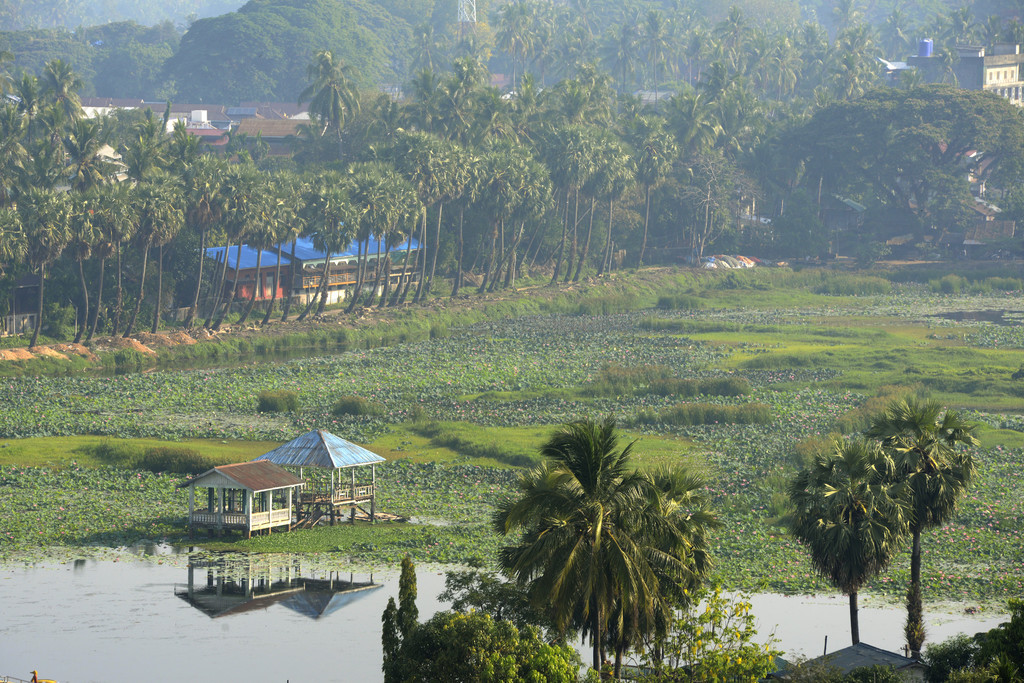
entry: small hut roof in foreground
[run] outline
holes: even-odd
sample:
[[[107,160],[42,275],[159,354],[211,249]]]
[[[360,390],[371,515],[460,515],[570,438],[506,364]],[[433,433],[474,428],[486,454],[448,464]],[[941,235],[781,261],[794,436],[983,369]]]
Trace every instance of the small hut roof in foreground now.
[[[352,467],[386,462],[386,459],[366,449],[323,430],[314,430],[276,448],[256,459],[258,461],[268,461],[275,464],[299,467],[319,467],[331,469]]]
[[[271,462],[257,461],[218,466],[180,484],[179,488],[190,486],[225,487],[231,488],[230,484],[236,484],[241,488],[259,492],[301,485],[303,481],[286,470]]]

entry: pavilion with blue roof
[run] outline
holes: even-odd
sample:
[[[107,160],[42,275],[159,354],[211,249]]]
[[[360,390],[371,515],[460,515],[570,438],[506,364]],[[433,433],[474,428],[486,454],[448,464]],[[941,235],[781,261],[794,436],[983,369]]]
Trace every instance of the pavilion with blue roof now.
[[[330,486],[309,484],[300,492],[295,502],[297,523],[296,528],[310,527],[328,516],[332,525],[341,516],[343,508],[351,508],[351,520],[354,524],[357,509],[362,510],[372,522],[376,521],[375,490],[376,481],[375,466],[387,460],[364,448],[323,430],[313,430],[254,459],[260,461],[268,461],[280,466],[300,468],[300,479],[303,467],[329,469],[331,473]],[[370,483],[357,484],[356,475],[357,469],[368,465],[371,471]],[[336,470],[349,469],[351,476],[349,481],[343,483],[340,475],[335,479]],[[362,508],[366,505],[370,507],[368,511]]]
[[[225,293],[230,292],[236,277],[238,281],[236,296],[243,300],[250,298],[254,287],[258,287],[257,300],[280,299],[294,297],[306,304],[318,285],[327,254],[315,247],[311,238],[301,237],[294,241],[294,257],[291,241],[262,250],[246,245],[237,245],[210,247],[205,250],[206,257],[212,259],[220,268],[227,258],[227,273],[225,279]],[[353,241],[343,252],[332,254],[327,297],[329,303],[336,303],[344,299],[348,290],[355,286],[360,243]],[[392,280],[399,281],[405,274],[411,274],[411,264],[405,262],[408,256],[419,250],[418,240],[410,239],[386,253],[384,242],[371,237],[362,243],[362,251],[369,267],[376,264],[378,249],[382,259],[389,254],[394,264],[391,275]],[[280,282],[275,282],[279,247],[281,252],[281,271]]]

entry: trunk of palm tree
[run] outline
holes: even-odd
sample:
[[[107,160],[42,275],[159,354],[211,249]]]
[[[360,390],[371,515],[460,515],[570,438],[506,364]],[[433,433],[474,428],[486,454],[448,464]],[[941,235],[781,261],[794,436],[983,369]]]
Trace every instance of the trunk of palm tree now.
[[[328,248],[327,253],[327,261],[325,265],[325,276],[321,284],[320,297],[317,306],[316,315],[320,315],[324,312],[328,297],[328,292],[330,284],[330,271],[332,254]]]
[[[592,198],[588,228],[584,245],[573,279],[574,283],[578,282],[580,277],[583,266],[589,253],[589,248],[592,235],[593,222],[596,203],[596,198]]]
[[[117,261],[116,293],[115,298],[115,306],[113,327],[111,332],[112,336],[117,336],[119,331],[121,319],[123,302],[122,276],[123,272],[122,263],[121,244],[119,240],[116,245]]]
[[[494,222],[492,230],[491,245],[487,262],[486,262],[482,280],[477,292],[479,294],[483,294],[486,290],[491,270],[494,264],[494,258],[497,241],[498,223]]]
[[[258,248],[255,280],[250,298],[242,318],[236,323],[240,326],[244,325],[248,318],[254,308],[257,296],[262,288],[261,275],[262,253],[262,248]]]
[[[326,296],[326,285],[329,279],[329,271],[331,255],[328,251],[326,257],[318,285],[311,299],[307,302],[307,306],[297,319],[297,322],[301,322],[308,316],[319,299],[322,291]]]
[[[600,673],[602,661],[602,635],[600,625],[600,618],[599,611],[596,607],[592,607],[592,612],[591,617],[592,621],[591,630],[592,628],[591,636],[593,640],[593,668]]]
[[[133,311],[122,338],[128,338],[132,333],[145,293],[145,280],[148,261],[148,254],[151,242],[147,242],[143,250],[143,260],[138,294]]]
[[[230,244],[227,244],[223,253],[224,256],[221,263],[221,271],[214,299],[206,320],[204,324],[204,328],[210,329],[223,298],[224,284],[226,281],[227,257]]]
[[[457,296],[460,289],[463,277],[464,239],[463,227],[464,215],[464,207],[460,207],[460,213],[458,234],[457,255],[457,265],[451,297]]]
[[[86,337],[86,342],[91,341],[97,329],[99,312],[101,308],[104,283],[104,275],[106,258],[100,258],[99,280],[96,305],[92,315],[88,333]]]
[[[237,288],[240,272],[242,242],[240,238],[236,252],[236,266],[234,272],[231,292],[225,305],[213,326],[213,330],[219,330],[221,325],[234,303],[237,292]],[[226,254],[225,256],[225,265],[226,263]]]
[[[509,255],[505,249],[505,240],[504,219],[500,224],[499,240],[496,252],[498,259],[497,264],[495,265],[492,277],[487,292],[495,292],[497,285],[501,278],[502,271],[507,261]]]
[[[572,275],[573,267],[577,254],[578,244],[578,228],[579,218],[578,214],[579,206],[579,191],[577,187],[574,199],[574,213],[572,233],[569,256],[567,260],[567,269],[563,280],[563,284],[567,284],[570,280]]]
[[[553,276],[548,286],[557,284],[559,274],[563,257],[567,237],[568,223],[568,203],[569,191],[567,187],[565,200],[562,235],[557,254]]]
[[[905,629],[909,648],[913,658],[920,659],[925,635],[923,620],[923,610],[921,590],[921,527],[916,523],[912,529],[911,583],[907,598],[907,605],[908,615]]]
[[[508,263],[505,280],[503,287],[505,289],[514,288],[516,272],[518,263],[518,248],[521,242],[525,229],[525,223],[521,221],[518,233],[510,249],[510,257]]]
[[[77,326],[76,332],[73,343],[79,343],[88,323],[89,313],[89,299],[84,272],[83,260],[78,258],[78,267],[80,284],[82,291],[82,319],[81,324]]]
[[[366,255],[363,248],[364,243],[359,240],[357,248],[357,274],[356,283],[352,293],[351,300],[346,310],[346,314],[351,314],[354,310],[357,304],[363,286],[365,274],[365,265]]]
[[[645,188],[645,211],[644,228],[642,242],[637,266],[638,270],[643,264],[643,260],[645,252],[648,234],[651,188],[648,184]]]
[[[383,273],[383,283],[378,308],[383,308],[387,302],[390,289],[391,264],[390,253],[390,244],[388,244],[385,249]]]
[[[206,249],[205,244],[207,231],[204,226],[200,233],[199,265],[195,290],[192,303],[187,314],[184,326],[186,330],[191,330],[197,315],[198,303],[200,297]]]
[[[851,626],[851,632],[852,644],[855,645],[860,642],[859,635],[858,606],[857,608],[857,591],[851,591],[849,595],[849,606]]]
[[[151,332],[156,335],[160,318],[160,312],[162,297],[162,283],[163,261],[163,243],[158,247],[158,289]]]
[[[420,269],[419,278],[415,294],[413,298],[413,303],[419,303],[424,295],[424,289],[426,285],[426,268],[427,260],[424,252],[426,243],[427,221],[426,211],[424,211],[422,218],[420,231],[421,239],[417,255],[417,263]],[[419,258],[422,252],[422,262]]]
[[[292,285],[289,285],[288,289],[281,288],[285,293],[285,301],[281,321],[286,323],[289,313],[292,300],[291,291]],[[295,255],[297,240],[293,239],[291,249],[291,260],[289,266],[289,277],[293,285],[296,276],[295,270],[296,266]]]
[[[431,266],[429,276],[424,291],[424,297],[428,296],[432,286],[433,280],[435,275],[440,243],[440,235],[442,222],[443,208],[443,202],[438,202],[438,217],[435,235],[435,248],[431,260]]]
[[[410,267],[412,235],[410,234],[407,240],[406,254],[402,271],[396,291],[393,303],[398,304],[404,303],[410,286],[413,274],[420,266],[419,249],[417,252],[416,262]],[[425,209],[423,212],[423,228],[421,228],[421,233],[425,229],[426,215]]]
[[[614,199],[609,199],[609,215],[605,249],[601,267],[598,274],[600,276],[606,272],[610,272],[611,266],[611,244],[612,222]]]
[[[45,266],[40,265],[40,282],[36,322],[28,349],[33,349],[36,345],[41,328],[43,308],[45,276]]]
[[[268,323],[277,300],[277,292],[280,285],[281,259],[282,253],[281,244],[277,243],[277,259],[274,279],[272,289],[272,296],[266,310],[265,315],[260,324],[261,328]]]

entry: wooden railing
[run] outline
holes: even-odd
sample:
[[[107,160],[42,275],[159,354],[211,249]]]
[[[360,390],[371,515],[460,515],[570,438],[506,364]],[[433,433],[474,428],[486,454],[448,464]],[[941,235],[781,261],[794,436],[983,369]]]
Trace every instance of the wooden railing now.
[[[351,501],[368,500],[374,496],[375,486],[371,484],[357,485],[354,489],[350,486],[336,486],[332,492],[329,488],[303,491],[300,495],[300,501],[305,503],[318,502],[323,503],[329,501],[334,503]]]
[[[205,511],[192,513],[191,521],[193,525],[236,527],[246,528],[248,521],[246,513],[220,513]],[[251,528],[261,528],[291,523],[292,510],[283,508],[266,512],[252,513]]]
[[[193,512],[191,520],[193,524],[206,525],[240,526],[245,528],[247,521],[247,517],[245,513],[221,513],[205,511]]]
[[[256,513],[252,514],[252,528],[255,529],[274,525],[290,523],[292,515],[290,509],[277,509],[268,512]]]

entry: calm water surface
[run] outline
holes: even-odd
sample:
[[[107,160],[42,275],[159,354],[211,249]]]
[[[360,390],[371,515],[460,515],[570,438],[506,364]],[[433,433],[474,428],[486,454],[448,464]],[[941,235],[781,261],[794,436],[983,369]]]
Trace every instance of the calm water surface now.
[[[358,585],[371,582],[369,573],[337,574],[306,568],[299,557],[269,566],[260,558],[250,566],[236,563],[232,568],[194,566],[191,601],[187,560],[170,557],[163,566],[152,561],[81,561],[60,565],[0,568],[0,674],[30,679],[32,669],[61,682],[167,682],[185,680],[375,683],[381,681],[381,616],[389,597],[398,597],[397,572],[371,577],[382,587],[343,593],[351,577]],[[773,632],[788,657],[820,655],[827,634],[829,651],[850,645],[847,601],[841,597],[791,597],[761,594],[752,599],[762,635]],[[895,651],[901,646],[903,614],[900,609],[861,608],[860,616],[863,641]],[[999,624],[1006,616],[967,616],[960,609],[926,615],[931,642],[962,632],[973,633]],[[417,571],[420,618],[425,619],[444,607],[436,598],[444,584],[443,572],[420,567]]]

